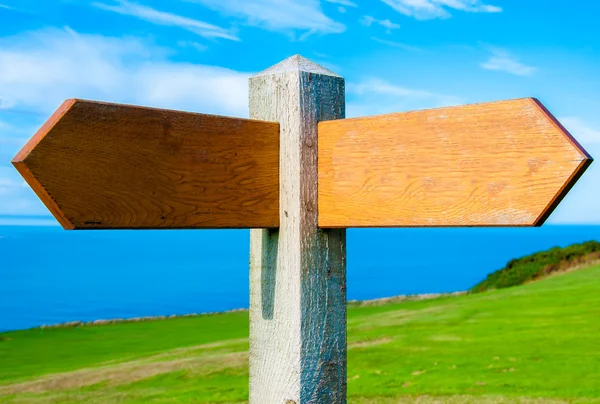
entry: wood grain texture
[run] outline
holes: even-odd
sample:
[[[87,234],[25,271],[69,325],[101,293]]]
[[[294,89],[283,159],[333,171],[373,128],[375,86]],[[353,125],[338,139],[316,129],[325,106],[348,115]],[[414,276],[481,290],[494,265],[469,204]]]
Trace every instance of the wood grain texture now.
[[[67,100],[14,158],[13,164],[65,229],[164,228],[228,228],[279,227],[279,127],[277,123],[78,100]]]
[[[276,230],[251,230],[250,365],[250,404],[318,403],[337,404],[346,402],[346,230],[318,230],[317,202],[317,121],[343,118],[345,109],[344,92],[344,79],[301,57],[295,56],[250,79],[250,109],[252,118],[280,121],[281,127],[280,188],[280,228]]]
[[[593,160],[588,154],[543,106],[535,98],[499,102],[325,122],[319,123],[319,226],[326,228],[347,227],[540,226]]]

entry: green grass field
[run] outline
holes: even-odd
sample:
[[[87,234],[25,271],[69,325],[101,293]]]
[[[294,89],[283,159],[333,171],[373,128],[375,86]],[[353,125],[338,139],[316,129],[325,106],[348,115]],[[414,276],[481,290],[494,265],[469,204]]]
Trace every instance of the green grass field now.
[[[348,393],[352,403],[600,403],[600,266],[551,277],[536,283],[478,294],[374,306],[351,307],[348,313],[349,337]],[[51,403],[92,402],[96,403],[147,402],[241,403],[248,399],[248,314],[241,313],[78,328],[38,329],[0,334],[0,403]]]

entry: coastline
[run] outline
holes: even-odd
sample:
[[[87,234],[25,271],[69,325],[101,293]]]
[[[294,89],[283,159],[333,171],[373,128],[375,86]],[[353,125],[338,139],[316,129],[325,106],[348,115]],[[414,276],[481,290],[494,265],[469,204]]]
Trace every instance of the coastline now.
[[[178,319],[191,317],[212,316],[243,312],[248,312],[249,308],[239,308],[225,311],[168,315],[127,318],[105,319],[100,319],[86,322],[80,321],[73,321],[62,323],[33,327],[29,330],[42,329],[71,328],[101,326],[115,324],[121,324],[151,321],[159,321],[173,319]],[[362,307],[377,306],[412,301],[430,300],[445,297],[460,296],[469,293],[465,291],[458,291],[460,292],[405,295],[366,300],[352,300],[347,302],[348,307]],[[17,331],[23,330],[12,330],[10,331],[0,332],[0,334]]]

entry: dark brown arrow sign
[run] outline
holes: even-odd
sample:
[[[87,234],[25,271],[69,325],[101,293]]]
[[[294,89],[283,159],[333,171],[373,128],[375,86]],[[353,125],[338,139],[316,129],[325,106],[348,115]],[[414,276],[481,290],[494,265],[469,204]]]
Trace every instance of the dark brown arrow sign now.
[[[16,156],[13,164],[65,229],[166,228],[267,228],[279,226],[279,124],[268,122],[68,99]]]

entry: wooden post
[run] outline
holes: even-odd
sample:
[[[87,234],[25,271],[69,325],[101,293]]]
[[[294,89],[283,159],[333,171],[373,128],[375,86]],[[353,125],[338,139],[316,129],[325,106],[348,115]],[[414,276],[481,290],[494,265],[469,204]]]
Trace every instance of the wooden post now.
[[[250,79],[250,118],[280,122],[280,228],[276,230],[251,229],[250,366],[250,404],[267,404],[346,403],[346,229],[318,230],[317,200],[318,168],[317,122],[345,118],[345,86],[343,78],[297,55],[290,58]]]

